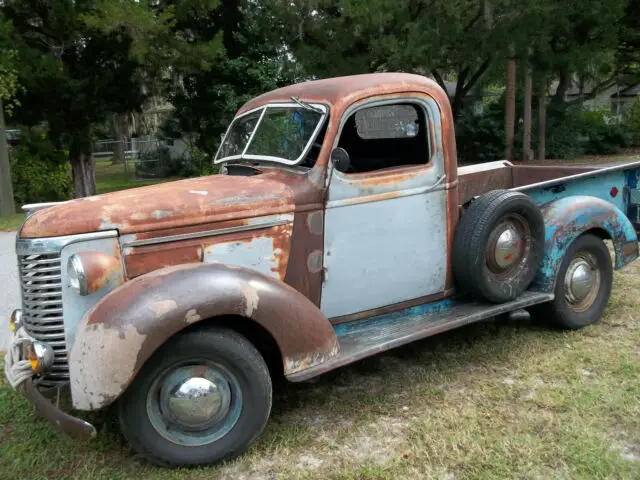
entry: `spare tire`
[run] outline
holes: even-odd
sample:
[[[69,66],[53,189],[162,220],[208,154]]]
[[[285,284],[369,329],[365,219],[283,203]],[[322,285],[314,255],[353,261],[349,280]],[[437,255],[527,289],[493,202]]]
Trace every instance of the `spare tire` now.
[[[543,258],[545,229],[543,218],[539,208],[531,198],[524,194],[505,190],[494,190],[476,199],[463,214],[458,224],[454,238],[453,253],[453,274],[460,288],[477,298],[499,303],[512,300],[524,292],[533,280]]]

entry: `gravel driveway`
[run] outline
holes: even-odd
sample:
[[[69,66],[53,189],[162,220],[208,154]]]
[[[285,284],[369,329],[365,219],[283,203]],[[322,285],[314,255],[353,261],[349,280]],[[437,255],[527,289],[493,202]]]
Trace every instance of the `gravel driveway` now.
[[[15,232],[0,232],[0,351],[4,351],[8,346],[9,335],[8,320],[10,313],[15,309],[20,307],[21,302],[17,271],[17,263],[15,253]]]

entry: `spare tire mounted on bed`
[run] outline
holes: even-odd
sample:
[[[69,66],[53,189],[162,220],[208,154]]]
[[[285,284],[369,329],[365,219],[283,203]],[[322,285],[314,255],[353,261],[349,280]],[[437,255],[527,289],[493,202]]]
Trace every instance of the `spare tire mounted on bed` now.
[[[499,303],[514,299],[526,290],[535,277],[544,253],[544,220],[538,207],[532,199],[525,194],[504,190],[494,190],[480,197],[472,203],[462,216],[455,233],[453,253],[453,272],[460,288],[477,298]]]

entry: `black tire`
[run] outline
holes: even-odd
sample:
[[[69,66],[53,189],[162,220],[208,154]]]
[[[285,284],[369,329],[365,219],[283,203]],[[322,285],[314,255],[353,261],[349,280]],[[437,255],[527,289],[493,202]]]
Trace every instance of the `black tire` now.
[[[453,254],[453,272],[458,285],[476,298],[496,303],[502,303],[514,299],[526,290],[534,278],[544,254],[544,238],[545,230],[543,217],[537,205],[528,196],[521,193],[504,190],[496,190],[483,195],[471,204],[461,217],[454,237]],[[516,232],[511,253],[498,259],[498,251],[495,247],[501,234],[507,230]]]
[[[536,312],[550,325],[557,328],[576,330],[596,322],[601,319],[611,294],[613,275],[613,268],[610,253],[603,241],[597,236],[590,234],[584,234],[577,238],[569,247],[566,252],[556,278],[555,295],[554,301],[537,306]],[[593,267],[597,269],[598,279],[593,291],[588,294],[584,301],[580,302],[571,293],[570,286],[567,285],[567,277],[571,265],[577,263],[583,256],[594,263]]]
[[[267,366],[256,348],[243,336],[232,330],[220,328],[210,328],[190,331],[173,338],[160,348],[143,367],[133,382],[119,400],[118,406],[121,430],[133,449],[152,462],[164,466],[188,466],[211,463],[235,457],[245,451],[264,429],[270,413],[272,402],[272,385]],[[204,369],[212,369],[197,375],[204,377],[215,371],[222,376],[229,375],[226,413],[214,426],[221,425],[216,431],[212,428],[203,431],[215,435],[226,431],[221,438],[202,444],[197,444],[202,437],[196,437],[194,431],[186,431],[178,422],[172,425],[167,413],[162,414],[162,399],[177,397],[169,395],[162,396],[162,392],[170,391],[169,380],[189,368]],[[185,440],[194,440],[192,445],[185,444]],[[216,392],[225,389],[216,387]]]

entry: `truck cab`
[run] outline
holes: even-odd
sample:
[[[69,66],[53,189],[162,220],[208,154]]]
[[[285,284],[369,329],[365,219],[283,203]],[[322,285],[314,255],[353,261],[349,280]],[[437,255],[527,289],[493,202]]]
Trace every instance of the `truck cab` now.
[[[88,411],[117,406],[124,435],[133,448],[157,464],[174,466],[210,463],[241,454],[259,435],[271,414],[272,376],[282,374],[291,381],[303,381],[368,356],[475,321],[536,307],[559,328],[581,328],[600,319],[609,298],[613,271],[638,258],[637,234],[627,215],[639,207],[632,201],[640,164],[629,164],[605,169],[529,166],[500,162],[458,168],[452,114],[446,93],[429,78],[403,73],[382,73],[304,82],[260,95],[241,107],[227,130],[214,160],[220,174],[91,197],[33,209],[21,229],[16,243],[24,307],[11,315],[13,342],[5,364],[6,377],[50,420],[68,434],[83,438],[95,435],[94,426],[59,410],[45,398],[69,390],[74,408]],[[612,261],[604,240],[610,240],[616,261]]]

